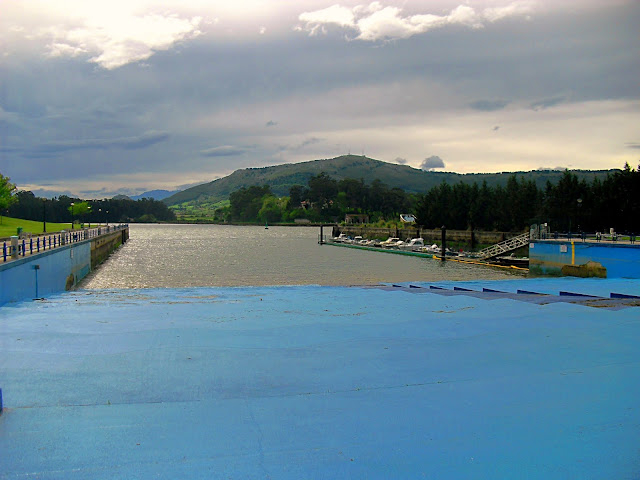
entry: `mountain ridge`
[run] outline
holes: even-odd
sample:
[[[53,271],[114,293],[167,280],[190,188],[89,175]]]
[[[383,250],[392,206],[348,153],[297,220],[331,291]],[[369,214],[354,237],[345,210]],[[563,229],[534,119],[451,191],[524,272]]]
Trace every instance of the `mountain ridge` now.
[[[214,203],[229,199],[229,194],[244,187],[268,185],[276,196],[287,196],[292,185],[307,185],[309,178],[322,172],[337,180],[347,178],[362,179],[367,185],[378,179],[391,188],[400,188],[410,193],[425,193],[431,188],[444,181],[452,185],[459,182],[469,183],[487,181],[488,185],[505,184],[508,178],[513,175],[534,178],[538,186],[544,186],[548,180],[555,184],[565,171],[555,170],[539,170],[514,172],[461,174],[452,172],[443,172],[425,171],[406,165],[394,164],[358,155],[344,155],[335,158],[314,160],[290,164],[240,169],[227,176],[181,191],[163,199],[167,205],[172,206],[188,203]],[[584,178],[590,182],[594,177],[602,178],[616,170],[570,170],[580,178]]]

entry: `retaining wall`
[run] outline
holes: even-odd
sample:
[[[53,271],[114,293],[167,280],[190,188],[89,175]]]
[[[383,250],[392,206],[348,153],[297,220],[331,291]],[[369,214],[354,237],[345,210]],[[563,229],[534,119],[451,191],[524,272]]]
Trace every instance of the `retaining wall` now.
[[[529,248],[530,272],[549,275],[567,275],[585,277],[625,278],[640,278],[640,244],[623,244],[574,241],[535,240],[531,242]]]
[[[0,305],[30,299],[38,298],[72,289],[79,282],[114,250],[128,239],[128,227],[114,232],[75,243],[65,245],[49,250],[16,259],[6,263],[0,264]]]

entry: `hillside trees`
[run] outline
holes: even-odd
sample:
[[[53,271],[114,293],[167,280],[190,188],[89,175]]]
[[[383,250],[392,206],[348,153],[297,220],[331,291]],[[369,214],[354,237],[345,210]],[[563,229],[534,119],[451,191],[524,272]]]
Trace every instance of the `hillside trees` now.
[[[230,212],[231,220],[236,221],[256,221],[259,217],[261,210],[263,215],[267,215],[274,221],[280,220],[281,214],[281,209],[279,214],[276,219],[276,209],[277,203],[271,200],[268,201],[265,208],[265,201],[271,198],[277,200],[277,198],[272,194],[271,189],[268,185],[261,186],[256,186],[244,187],[230,194]]]
[[[2,214],[10,205],[16,201],[15,197],[13,195],[16,189],[15,185],[10,182],[10,178],[4,176],[0,173],[0,223],[2,219]]]
[[[119,199],[87,200],[87,205],[91,207],[83,218],[91,223],[118,222],[128,222],[132,221],[139,222],[173,221],[176,219],[175,214],[162,202],[147,198],[135,201],[127,198]],[[31,220],[40,221],[46,216],[46,221],[64,223],[71,221],[71,203],[74,203],[73,214],[77,218],[80,211],[79,206],[84,201],[78,198],[74,198],[64,195],[49,200],[37,197],[31,191],[20,191],[15,194],[16,201],[9,209],[9,216]]]
[[[414,213],[420,226],[427,228],[472,229],[506,231],[525,231],[531,224],[548,223],[553,231],[604,231],[611,227],[619,231],[638,232],[640,228],[640,172],[626,165],[624,169],[608,176],[604,180],[594,177],[591,183],[566,170],[555,185],[549,182],[541,189],[534,180],[512,174],[504,185],[490,186],[485,180],[481,184],[460,182],[451,184],[444,181],[420,195],[408,194],[400,188],[390,188],[378,178],[368,185],[361,179],[346,178],[337,181],[324,172],[310,178],[307,186],[295,185],[290,188],[289,197],[277,198],[268,186],[242,188],[231,195],[231,218],[236,221],[292,221],[301,217],[316,222],[341,221],[347,213],[365,213],[374,222],[380,219],[395,220],[400,213]]]

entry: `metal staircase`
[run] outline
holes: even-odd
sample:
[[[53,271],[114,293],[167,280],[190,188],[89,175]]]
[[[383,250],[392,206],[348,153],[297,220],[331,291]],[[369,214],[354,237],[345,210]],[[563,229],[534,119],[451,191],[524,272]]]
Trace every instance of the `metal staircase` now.
[[[486,260],[502,254],[510,252],[524,246],[528,245],[530,238],[530,233],[524,233],[524,234],[514,237],[481,250],[479,253],[481,260]]]

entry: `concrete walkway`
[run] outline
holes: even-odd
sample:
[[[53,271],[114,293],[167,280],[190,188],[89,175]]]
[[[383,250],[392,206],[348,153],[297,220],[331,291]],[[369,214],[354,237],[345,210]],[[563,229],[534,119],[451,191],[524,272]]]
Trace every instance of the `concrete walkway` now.
[[[5,407],[0,419],[0,479],[226,478],[271,478],[598,479],[636,479],[640,470],[640,307],[602,308],[563,301],[545,304],[492,295],[442,295],[425,288],[416,293],[408,285],[386,288],[332,287],[279,287],[80,291],[0,308],[0,381]],[[556,294],[561,290],[608,297],[611,292],[640,295],[640,282],[622,280],[518,279],[492,282],[441,282],[442,288],[492,289],[515,293],[518,289]]]

